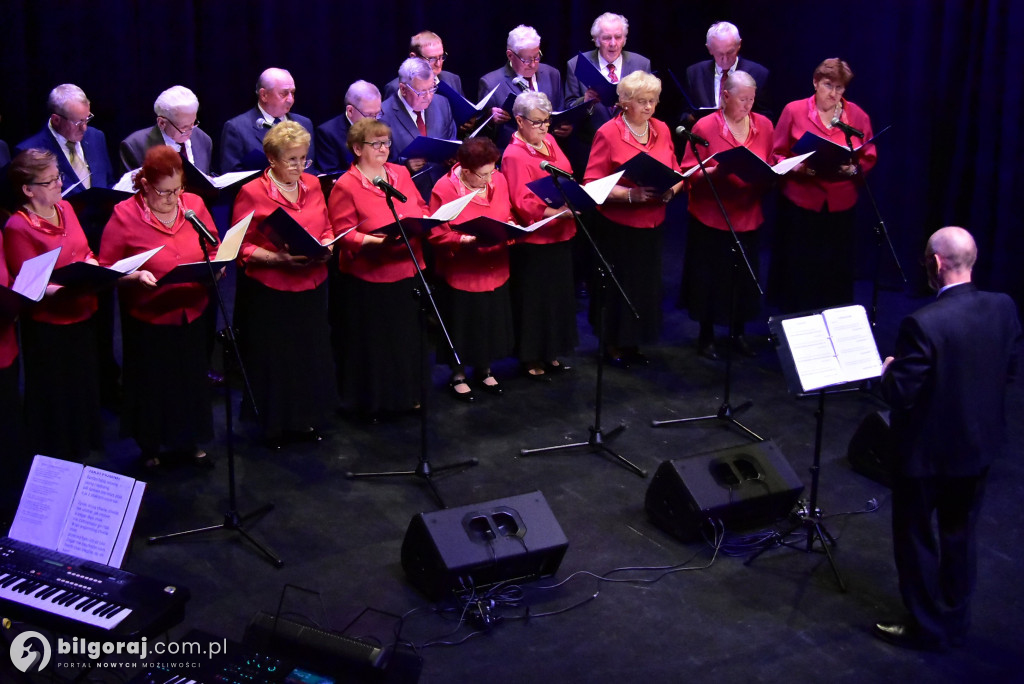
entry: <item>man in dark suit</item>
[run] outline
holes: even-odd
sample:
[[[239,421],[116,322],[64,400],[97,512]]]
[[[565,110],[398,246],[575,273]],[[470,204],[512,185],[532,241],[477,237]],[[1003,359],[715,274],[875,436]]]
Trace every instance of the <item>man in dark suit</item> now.
[[[267,130],[280,121],[293,120],[300,124],[313,136],[314,128],[309,118],[290,112],[295,100],[295,86],[293,78],[287,70],[276,68],[269,68],[261,74],[257,84],[258,103],[254,108],[225,122],[222,132],[220,154],[220,173],[240,170],[261,169],[268,165],[262,146],[263,138]],[[311,139],[310,154],[314,153],[315,145]]]
[[[88,126],[91,119],[90,102],[81,88],[72,84],[63,84],[56,87],[50,92],[47,103],[50,115],[46,125],[36,134],[18,144],[15,149],[15,156],[27,149],[36,148],[49,150],[57,156],[58,169],[65,177],[65,190],[82,181],[67,194],[74,195],[94,186],[108,188],[116,181],[109,156],[104,135],[100,130]]]
[[[739,56],[742,41],[737,27],[729,22],[719,22],[712,25],[707,32],[706,45],[712,59],[699,62],[689,66],[686,71],[686,82],[687,94],[693,107],[703,109],[703,112],[692,112],[698,117],[717,109],[720,103],[722,76],[737,70],[743,71],[751,75],[757,84],[757,96],[753,110],[772,119],[767,93],[768,69],[757,63]]]
[[[210,173],[212,162],[212,138],[198,127],[198,99],[192,91],[184,86],[176,85],[162,92],[155,101],[156,126],[136,131],[123,140],[120,146],[120,155],[124,171],[134,170],[141,166],[147,150],[155,145],[167,145],[175,149],[206,175]]]
[[[442,97],[435,97],[434,75],[428,62],[421,58],[411,57],[404,61],[399,70],[399,90],[391,97],[384,101],[382,120],[391,127],[392,143],[389,161],[406,165],[425,201],[429,201],[434,184],[448,171],[446,165],[419,158],[405,158],[401,152],[419,136],[451,140],[456,138],[456,128],[448,101]]]
[[[430,31],[423,31],[411,37],[410,42],[409,57],[419,57],[425,59],[430,65],[435,77],[435,85],[442,81],[454,89],[459,95],[464,95],[460,77],[452,72],[443,70],[448,56],[444,49],[443,42],[440,36]],[[385,85],[383,95],[384,99],[390,98],[399,89],[399,80],[397,77]]]
[[[516,121],[500,107],[511,93],[515,95],[528,90],[543,92],[548,96],[554,112],[563,109],[563,94],[561,76],[557,69],[541,63],[542,55],[540,47],[541,38],[534,28],[521,25],[509,32],[506,48],[507,65],[486,74],[479,81],[478,98],[481,99],[496,86],[498,86],[487,104],[493,114],[494,134],[497,145],[503,149],[508,143],[516,129]],[[550,132],[563,139],[571,133],[572,125],[565,124]]]
[[[897,646],[939,651],[962,644],[969,624],[969,605],[976,581],[976,528],[989,466],[1005,446],[1005,389],[1013,377],[1021,328],[1013,300],[1005,294],[981,292],[971,282],[971,270],[978,253],[972,236],[960,227],[945,227],[930,236],[925,257],[931,283],[938,291],[937,299],[903,320],[899,329],[894,357],[888,357],[883,365],[882,388],[892,408],[891,423],[894,441],[893,542],[901,595],[910,617],[907,621],[876,623],[873,635]],[[937,520],[938,538],[932,530]]]
[[[382,100],[380,92],[376,86],[364,80],[359,80],[350,85],[345,96],[345,112],[318,126],[316,130],[316,157],[319,169],[327,174],[347,170],[353,161],[353,155],[347,146],[347,137],[350,126],[362,118],[380,119],[382,115]]]

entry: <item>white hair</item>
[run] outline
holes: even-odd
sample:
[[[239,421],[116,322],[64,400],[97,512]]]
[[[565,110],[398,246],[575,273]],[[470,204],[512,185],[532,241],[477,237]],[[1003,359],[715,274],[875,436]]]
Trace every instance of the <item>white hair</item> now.
[[[513,107],[513,115],[527,117],[530,112],[536,109],[548,114],[552,112],[552,106],[548,97],[545,93],[536,91],[526,91],[519,94],[516,98]]]
[[[727,76],[724,88],[731,93],[737,88],[742,87],[754,87],[756,90],[757,84],[753,77],[749,73],[737,69]]]
[[[706,45],[710,46],[711,38],[730,39],[740,43],[741,39],[738,28],[732,23],[723,21],[712,24],[707,33],[706,38]]]
[[[411,57],[404,60],[398,71],[399,81],[406,84],[411,84],[413,79],[428,79],[432,80],[434,76],[431,66],[426,60],[420,57]]]
[[[524,49],[530,49],[539,47],[541,42],[541,38],[537,31],[531,26],[520,25],[509,32],[507,40],[507,49],[517,54]]]
[[[592,25],[590,33],[595,43],[599,44],[598,37],[601,31],[601,24],[621,23],[624,37],[628,35],[629,25],[628,21],[625,16],[610,12],[606,12],[596,18]]]
[[[154,111],[158,117],[170,118],[174,113],[197,112],[199,105],[198,97],[188,88],[180,85],[176,85],[160,93],[154,103]]]
[[[47,105],[50,112],[63,116],[65,109],[65,105],[70,102],[79,102],[89,107],[90,102],[81,88],[73,84],[61,84],[52,89],[48,96]]]
[[[359,104],[373,99],[381,99],[381,94],[377,86],[364,80],[358,80],[350,85],[345,95],[345,104],[358,107]]]

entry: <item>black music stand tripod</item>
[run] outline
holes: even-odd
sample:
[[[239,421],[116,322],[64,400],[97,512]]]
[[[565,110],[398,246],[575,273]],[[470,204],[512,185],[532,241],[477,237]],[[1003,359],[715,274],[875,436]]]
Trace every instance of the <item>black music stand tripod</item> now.
[[[428,414],[430,377],[427,335],[427,318],[429,310],[433,312],[457,365],[461,365],[461,361],[450,337],[425,276],[419,264],[405,228],[397,214],[390,189],[382,187],[389,208],[394,218],[418,276],[420,287],[415,290],[419,303],[420,348],[420,453],[415,470],[376,472],[346,472],[346,479],[360,479],[398,477],[410,477],[418,479],[425,483],[442,509],[448,508],[433,481],[434,476],[443,472],[462,469],[478,465],[479,461],[475,458],[442,466],[432,466],[429,459]],[[404,202],[405,198],[400,196],[399,200]]]
[[[211,262],[206,241],[201,235],[199,241],[208,267],[219,311],[226,327],[217,334],[223,348],[224,376],[224,398],[229,494],[229,506],[220,524],[155,536],[148,538],[148,544],[157,544],[220,530],[233,531],[251,543],[277,568],[283,567],[283,561],[273,550],[250,534],[244,526],[247,521],[260,517],[274,509],[274,503],[268,503],[249,513],[239,515],[237,503],[232,403],[229,366],[232,360],[236,363],[243,380],[243,389],[252,404],[254,413],[258,414],[257,408],[241,356],[238,350],[236,338],[227,313],[214,268]]]

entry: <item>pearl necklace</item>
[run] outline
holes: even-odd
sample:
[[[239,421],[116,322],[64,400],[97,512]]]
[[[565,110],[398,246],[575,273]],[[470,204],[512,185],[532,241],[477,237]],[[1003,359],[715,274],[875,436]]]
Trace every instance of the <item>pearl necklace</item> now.
[[[469,191],[480,195],[484,195],[486,190],[486,186],[478,188],[475,188],[467,184],[465,180],[462,177],[460,172],[459,177],[460,183]]]
[[[297,191],[298,184],[297,180],[290,183],[282,183],[275,177],[272,171],[268,171],[268,174],[271,179],[279,189],[285,192],[293,192]]]
[[[57,215],[57,210],[55,204],[52,208],[52,213],[47,216],[40,214],[29,207],[25,207],[28,211],[45,220],[52,221]]]
[[[623,121],[629,131],[635,138],[640,139],[648,135],[650,126],[649,121],[645,121],[645,125],[644,129],[641,133],[637,133],[632,127],[624,115],[623,117]]]
[[[177,218],[179,208],[175,207],[174,213],[170,220],[165,220],[159,217],[154,211],[153,214],[157,219],[160,222],[164,225],[169,227],[173,225]]]

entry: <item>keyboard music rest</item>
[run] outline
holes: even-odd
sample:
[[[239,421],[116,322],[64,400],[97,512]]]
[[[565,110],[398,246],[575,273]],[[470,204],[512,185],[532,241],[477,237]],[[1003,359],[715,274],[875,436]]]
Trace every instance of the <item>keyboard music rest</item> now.
[[[184,606],[190,596],[188,589],[157,580],[8,538],[1,538],[0,543],[0,615],[68,634],[101,638],[133,638],[161,633],[184,620]]]

